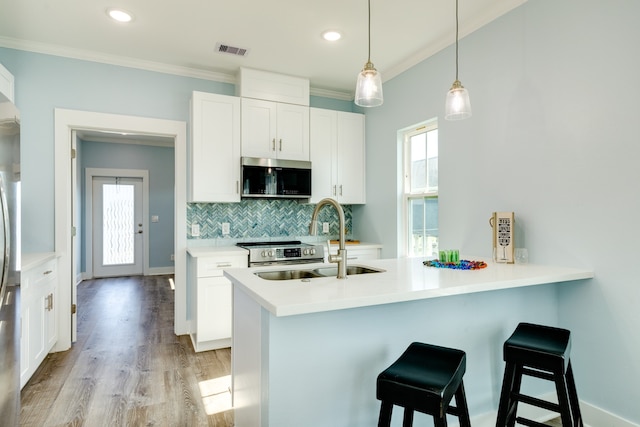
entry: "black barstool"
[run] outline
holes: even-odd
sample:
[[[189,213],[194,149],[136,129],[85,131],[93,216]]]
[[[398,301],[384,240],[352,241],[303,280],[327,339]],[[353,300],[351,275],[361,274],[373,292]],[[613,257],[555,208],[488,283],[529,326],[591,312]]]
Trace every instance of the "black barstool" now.
[[[378,427],[390,426],[393,404],[404,407],[403,427],[412,426],[414,411],[418,411],[433,416],[435,427],[447,427],[446,413],[459,417],[460,427],[470,427],[470,421],[463,383],[463,378],[466,368],[466,356],[464,351],[414,342],[405,351],[400,358],[380,374],[377,379],[377,399],[382,400]],[[449,404],[454,396],[456,407]]]
[[[556,412],[560,414],[563,427],[582,427],[583,425],[570,359],[571,342],[570,331],[563,329],[526,323],[520,323],[511,336],[504,344],[504,359],[506,363],[497,417],[496,427],[513,427],[516,423],[536,427],[544,427],[543,424],[517,416],[517,405],[521,402]],[[555,383],[558,400],[557,404],[522,394],[520,390],[523,375],[544,379]]]

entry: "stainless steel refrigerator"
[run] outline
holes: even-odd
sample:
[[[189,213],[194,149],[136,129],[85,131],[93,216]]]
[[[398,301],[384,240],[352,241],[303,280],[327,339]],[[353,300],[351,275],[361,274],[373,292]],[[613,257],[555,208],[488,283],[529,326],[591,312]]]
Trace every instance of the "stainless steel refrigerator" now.
[[[20,279],[19,275],[20,255],[20,121],[18,109],[11,102],[0,102],[0,277],[0,415],[0,423],[4,426],[15,426],[19,425],[20,407],[19,359],[20,351]]]

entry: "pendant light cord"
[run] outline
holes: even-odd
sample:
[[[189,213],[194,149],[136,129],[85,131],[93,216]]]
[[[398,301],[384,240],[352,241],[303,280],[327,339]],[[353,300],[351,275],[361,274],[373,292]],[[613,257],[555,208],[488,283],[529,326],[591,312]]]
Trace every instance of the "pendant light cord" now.
[[[371,8],[370,3],[371,5],[371,0],[368,0],[368,61],[370,64],[371,42]]]
[[[458,32],[459,34],[458,25],[459,27],[458,18],[458,0],[456,0],[456,81],[458,81]]]

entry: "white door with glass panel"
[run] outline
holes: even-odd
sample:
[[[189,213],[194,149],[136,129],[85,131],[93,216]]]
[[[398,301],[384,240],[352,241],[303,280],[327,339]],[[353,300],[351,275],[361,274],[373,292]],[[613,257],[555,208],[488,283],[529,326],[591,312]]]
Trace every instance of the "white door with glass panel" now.
[[[143,275],[143,182],[141,178],[94,177],[93,182],[93,276],[98,277],[134,275]]]

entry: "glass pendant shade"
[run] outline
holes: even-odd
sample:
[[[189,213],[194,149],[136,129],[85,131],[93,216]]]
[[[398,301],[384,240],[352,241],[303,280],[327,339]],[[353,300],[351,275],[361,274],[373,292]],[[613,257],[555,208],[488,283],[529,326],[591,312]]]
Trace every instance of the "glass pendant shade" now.
[[[371,62],[368,62],[358,76],[354,102],[357,105],[363,107],[375,107],[383,104],[383,96],[381,74],[376,70]]]
[[[462,120],[471,117],[472,113],[469,95],[468,91],[464,88],[459,80],[456,80],[447,94],[445,109],[445,120]]]

